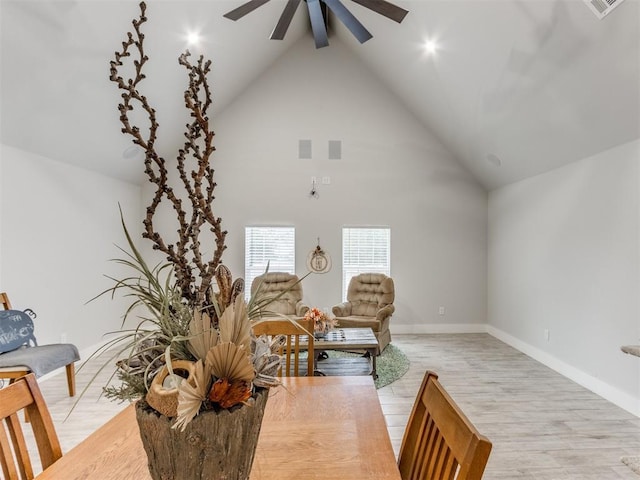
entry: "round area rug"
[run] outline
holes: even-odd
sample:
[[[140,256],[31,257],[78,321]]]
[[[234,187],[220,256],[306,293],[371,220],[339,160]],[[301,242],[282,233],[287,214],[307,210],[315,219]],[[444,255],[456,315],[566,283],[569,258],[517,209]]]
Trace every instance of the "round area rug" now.
[[[639,475],[640,475],[640,456],[623,456],[622,458],[621,456],[621,461],[626,465],[634,472]]]
[[[376,366],[378,377],[375,381],[375,385],[377,389],[388,385],[394,382],[403,376],[408,371],[410,362],[406,355],[397,347],[390,343],[377,358],[377,362]],[[337,351],[328,351],[329,357],[340,358],[356,357],[360,354]]]

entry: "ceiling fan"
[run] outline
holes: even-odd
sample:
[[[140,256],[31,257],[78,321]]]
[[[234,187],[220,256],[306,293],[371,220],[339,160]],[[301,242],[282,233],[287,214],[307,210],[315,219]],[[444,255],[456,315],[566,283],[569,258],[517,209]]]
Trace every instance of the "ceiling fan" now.
[[[326,25],[327,9],[331,10],[335,15],[356,38],[361,44],[372,38],[372,35],[362,24],[344,5],[341,0],[305,0],[309,13],[316,48],[321,48],[329,45]],[[385,0],[352,0],[352,1],[401,24],[408,11],[401,8]],[[282,40],[286,33],[297,9],[302,0],[288,0],[279,20],[270,36],[271,40]],[[236,21],[269,1],[270,0],[251,0],[225,14],[224,17]]]

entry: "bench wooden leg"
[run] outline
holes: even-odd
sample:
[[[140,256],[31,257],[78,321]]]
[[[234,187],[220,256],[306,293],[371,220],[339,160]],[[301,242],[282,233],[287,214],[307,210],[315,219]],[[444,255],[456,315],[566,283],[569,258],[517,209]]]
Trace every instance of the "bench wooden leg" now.
[[[66,371],[68,387],[69,396],[74,397],[76,392],[75,383],[75,362],[70,364],[66,365]]]

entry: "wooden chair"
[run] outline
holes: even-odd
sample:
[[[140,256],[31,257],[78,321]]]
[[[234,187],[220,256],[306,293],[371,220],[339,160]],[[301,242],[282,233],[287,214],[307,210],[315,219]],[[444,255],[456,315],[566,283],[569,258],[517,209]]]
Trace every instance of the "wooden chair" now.
[[[52,419],[40,390],[34,374],[31,373],[18,379],[11,384],[4,388],[0,389],[0,460],[4,480],[30,480],[34,478],[32,465],[18,416],[19,411],[24,409],[30,420],[37,446],[43,470],[62,457],[62,452]]]
[[[279,371],[279,376],[305,376],[305,370],[300,371],[300,352],[306,350],[307,354],[306,364],[307,362],[306,376],[314,376],[314,340],[313,333],[314,327],[312,318],[308,320],[302,319],[297,320],[279,319],[265,319],[253,325],[254,334],[258,336],[264,334],[272,336],[281,335],[285,336],[285,342],[280,349],[279,354],[284,357],[284,364]],[[301,350],[301,336],[307,336],[308,338]]]
[[[30,347],[30,353],[34,355],[41,355],[60,360],[49,362],[49,366],[54,369],[65,365],[69,396],[75,396],[75,361],[80,359],[76,346],[69,344],[53,344],[34,347]],[[13,383],[16,379],[24,376],[32,370],[27,365],[17,364],[12,364],[13,351],[0,354],[0,379],[9,379],[9,384]],[[4,310],[9,310],[12,308],[8,295],[4,292],[0,292],[0,304]]]
[[[479,433],[438,381],[435,373],[427,371],[417,396],[404,436],[398,460],[402,480],[481,480],[492,446],[491,442]]]

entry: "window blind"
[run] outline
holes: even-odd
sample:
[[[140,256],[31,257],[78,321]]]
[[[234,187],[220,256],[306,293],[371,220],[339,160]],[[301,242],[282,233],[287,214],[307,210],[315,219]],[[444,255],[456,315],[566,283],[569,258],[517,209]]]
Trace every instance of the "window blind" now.
[[[295,227],[252,226],[245,228],[245,300],[249,300],[253,280],[258,276],[264,273],[268,263],[270,272],[280,272],[295,273]]]
[[[352,277],[361,273],[383,273],[390,276],[390,228],[386,227],[343,227],[342,263],[343,269],[343,301],[346,301],[348,285]]]

